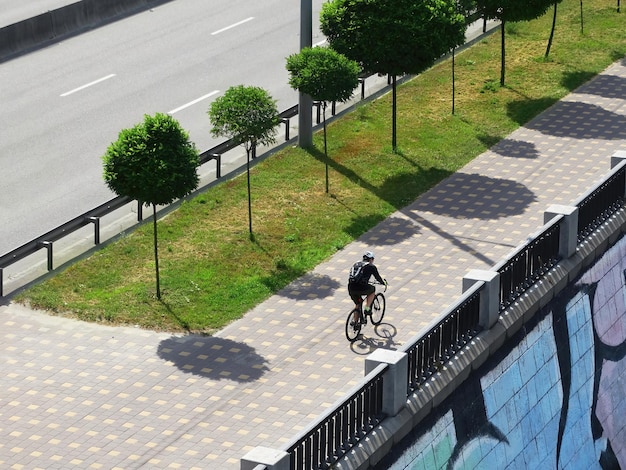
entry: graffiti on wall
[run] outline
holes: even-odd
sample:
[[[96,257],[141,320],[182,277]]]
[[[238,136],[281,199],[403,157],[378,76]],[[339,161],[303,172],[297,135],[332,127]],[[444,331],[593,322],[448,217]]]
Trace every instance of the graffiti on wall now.
[[[449,397],[420,424],[376,466],[376,470],[487,469],[626,469],[626,238],[622,238],[543,309]]]

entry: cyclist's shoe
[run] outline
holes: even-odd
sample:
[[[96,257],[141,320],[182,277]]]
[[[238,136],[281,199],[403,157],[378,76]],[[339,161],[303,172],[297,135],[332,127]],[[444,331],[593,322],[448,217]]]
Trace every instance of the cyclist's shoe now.
[[[354,328],[355,329],[357,329],[358,325],[358,322],[352,321],[350,322],[350,326]]]
[[[362,325],[366,325],[367,323],[367,317],[366,319],[365,317],[361,319],[361,323]]]

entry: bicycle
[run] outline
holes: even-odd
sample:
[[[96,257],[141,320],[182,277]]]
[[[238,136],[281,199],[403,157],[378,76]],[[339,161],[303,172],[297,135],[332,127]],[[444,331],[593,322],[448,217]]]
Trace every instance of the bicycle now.
[[[386,300],[384,294],[387,289],[387,284],[382,284],[376,283],[376,285],[385,285],[383,292],[376,293],[370,309],[369,313],[365,312],[363,308],[364,301],[367,296],[363,295],[356,307],[353,308],[348,315],[346,322],[345,331],[346,337],[350,342],[354,342],[358,337],[363,326],[367,324],[367,316],[369,315],[371,321],[374,326],[379,325],[382,321],[385,313],[386,305]],[[355,310],[358,314],[358,321],[355,323],[353,318]]]

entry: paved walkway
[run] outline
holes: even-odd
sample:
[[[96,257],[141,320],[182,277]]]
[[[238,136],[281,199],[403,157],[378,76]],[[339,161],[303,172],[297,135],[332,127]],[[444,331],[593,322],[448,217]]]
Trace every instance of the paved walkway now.
[[[626,60],[622,60],[431,190],[408,207],[395,214],[311,272],[213,337],[175,336],[127,328],[110,328],[52,317],[11,304],[0,307],[0,467],[17,469],[126,468],[239,469],[239,458],[255,446],[281,447],[321,412],[336,401],[362,377],[365,356],[377,348],[398,348],[436,318],[461,292],[461,278],[471,269],[490,268],[543,224],[543,211],[551,204],[570,204],[609,170],[610,154],[626,148]],[[346,270],[366,247],[375,251],[380,270],[390,282],[386,321],[375,330],[368,324],[363,338],[351,345],[344,338],[344,318],[350,306],[345,287]]]

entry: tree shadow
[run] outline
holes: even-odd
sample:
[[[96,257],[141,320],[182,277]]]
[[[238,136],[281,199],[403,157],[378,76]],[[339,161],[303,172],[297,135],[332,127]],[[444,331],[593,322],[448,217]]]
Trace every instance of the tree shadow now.
[[[340,287],[340,283],[328,276],[315,273],[307,273],[294,281],[277,293],[279,295],[296,300],[307,300],[318,299],[331,296],[334,291]]]
[[[507,104],[507,114],[513,121],[522,126],[530,121],[558,102],[558,99],[554,98],[545,97],[543,98],[535,99],[525,98],[513,101]]]
[[[230,380],[242,383],[258,380],[268,370],[267,361],[255,352],[255,349],[245,344],[218,337],[193,335],[181,336],[183,337],[174,336],[160,342],[157,353],[160,358],[171,363],[183,372],[205,377],[214,380]]]
[[[503,139],[491,147],[490,150],[502,156],[514,158],[522,158],[533,159],[539,157],[539,153],[534,143],[511,139]]]
[[[563,138],[586,139],[619,140],[626,138],[626,117],[606,110],[599,106],[591,104],[579,102],[560,101],[545,112],[538,118],[527,124],[526,128],[538,131],[544,134]]]
[[[561,80],[561,84],[570,92],[575,90],[587,82],[594,78],[597,74],[592,72],[582,71],[569,71],[563,73]]]
[[[478,174],[455,173],[422,196],[410,209],[415,210],[420,210],[458,219],[498,219],[523,214],[528,207],[537,200],[536,196],[524,185],[512,180],[493,178]]]
[[[611,99],[624,99],[626,96],[626,78],[614,75],[602,74],[584,84],[575,90],[576,93],[589,94]]]
[[[415,167],[415,171],[401,173],[385,180],[380,186],[373,185],[364,179],[358,174],[352,170],[329,158],[329,167],[354,183],[371,192],[387,202],[397,209],[404,207],[409,204],[434,182],[435,184],[451,174],[451,171],[435,168],[424,169],[413,162],[409,162]],[[325,160],[324,153],[315,148],[310,148],[306,150],[312,157],[323,163]],[[407,192],[413,196],[410,197],[404,196],[397,191],[398,187],[413,188]],[[371,221],[377,224],[380,220],[375,219]],[[398,155],[406,159],[400,152]]]
[[[396,216],[392,216],[379,221],[373,216],[367,216],[354,219],[353,223],[345,229],[346,233],[356,238],[362,236],[361,240],[368,245],[394,245],[410,238],[414,235],[420,233],[419,225],[410,219]],[[378,223],[374,231],[370,228]]]

